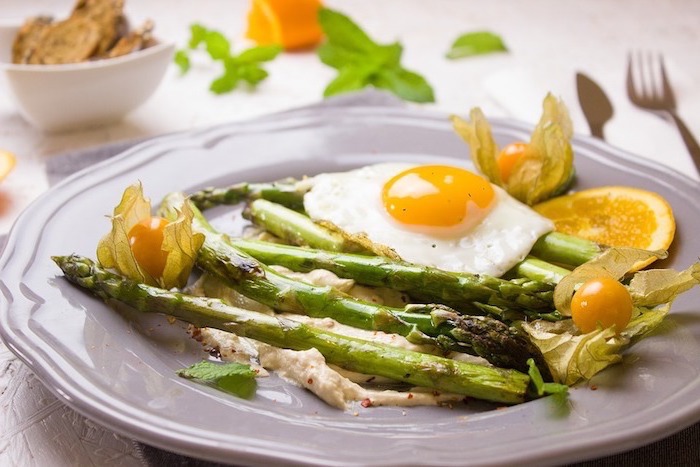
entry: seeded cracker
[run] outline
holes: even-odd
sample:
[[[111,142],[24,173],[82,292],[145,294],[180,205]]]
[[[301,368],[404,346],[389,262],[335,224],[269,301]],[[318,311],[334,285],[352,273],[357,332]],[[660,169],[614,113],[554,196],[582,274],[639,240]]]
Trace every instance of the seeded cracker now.
[[[28,63],[33,64],[52,64],[75,63],[88,60],[93,54],[100,42],[100,32],[97,24],[86,18],[69,18],[69,19],[52,24],[44,28],[39,39],[40,44],[30,56]]]
[[[110,58],[126,55],[133,52],[144,49],[153,43],[152,31],[154,26],[153,22],[149,20],[144,23],[141,27],[120,38],[113,48],[109,50],[107,56]]]
[[[125,21],[123,15],[124,0],[78,0],[73,10],[71,18],[86,18],[96,23],[101,36],[95,51],[95,55],[99,57],[105,54],[115,43],[118,40]]]
[[[38,16],[27,20],[21,27],[16,36],[12,48],[12,62],[16,64],[22,64],[29,63],[30,58],[38,46],[39,40],[44,30],[52,23],[53,19],[48,16]]]

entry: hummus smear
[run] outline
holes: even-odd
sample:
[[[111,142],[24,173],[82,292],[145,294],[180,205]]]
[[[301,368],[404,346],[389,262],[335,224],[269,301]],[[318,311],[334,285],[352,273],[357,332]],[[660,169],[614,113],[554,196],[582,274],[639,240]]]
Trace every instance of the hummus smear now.
[[[327,364],[322,354],[315,349],[300,351],[279,348],[227,332],[210,328],[192,329],[191,333],[206,349],[216,351],[222,360],[249,364],[258,370],[260,376],[268,375],[267,371],[272,371],[288,382],[307,389],[332,406],[345,410],[353,403],[360,403],[363,407],[387,405],[399,406],[440,405],[464,400],[464,396],[455,394],[442,394],[426,388],[413,388],[408,391],[374,389],[364,386],[391,382],[385,378],[355,373]],[[245,297],[205,274],[192,287],[189,293],[219,298],[232,305],[278,316],[297,321],[336,333],[426,353],[441,354],[440,350],[433,346],[412,344],[402,336],[378,331],[368,331],[344,325],[329,318],[317,318],[287,313],[276,314],[272,309]],[[281,273],[320,286],[331,286],[360,299],[390,306],[401,307],[407,303],[407,298],[400,293],[356,285],[352,280],[339,278],[327,270],[316,270],[309,273],[296,273],[276,267]],[[451,358],[474,361],[488,365],[483,359],[456,352]]]

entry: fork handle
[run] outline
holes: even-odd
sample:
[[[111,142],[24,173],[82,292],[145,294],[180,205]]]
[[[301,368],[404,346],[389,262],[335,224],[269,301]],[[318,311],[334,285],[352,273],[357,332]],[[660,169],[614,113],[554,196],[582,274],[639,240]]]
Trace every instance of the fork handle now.
[[[700,172],[700,146],[690,131],[680,117],[673,112],[669,112],[670,115],[677,127],[698,171]]]

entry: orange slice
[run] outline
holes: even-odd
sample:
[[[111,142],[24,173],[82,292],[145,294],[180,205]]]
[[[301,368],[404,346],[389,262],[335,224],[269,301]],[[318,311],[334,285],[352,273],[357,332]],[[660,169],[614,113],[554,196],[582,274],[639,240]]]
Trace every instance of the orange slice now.
[[[15,165],[16,161],[15,155],[8,151],[0,150],[0,181],[2,180],[11,172]]]
[[[539,213],[553,220],[555,225],[555,230],[591,240],[606,245],[616,247],[632,247],[650,250],[669,249],[675,234],[675,220],[671,207],[665,199],[656,193],[640,189],[621,186],[609,186],[584,190],[568,195],[557,197],[532,207]]]
[[[321,7],[321,0],[253,0],[251,8],[248,14],[248,20],[246,36],[260,45],[267,45],[278,44],[288,50],[310,47],[321,41],[322,31],[318,21],[318,12]]]

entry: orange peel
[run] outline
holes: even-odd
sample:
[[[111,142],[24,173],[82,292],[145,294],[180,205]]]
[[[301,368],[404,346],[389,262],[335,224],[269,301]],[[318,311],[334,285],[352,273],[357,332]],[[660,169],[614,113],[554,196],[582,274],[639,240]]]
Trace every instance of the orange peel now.
[[[320,0],[253,0],[248,14],[247,23],[246,37],[261,45],[271,45],[276,44],[281,45],[286,51],[311,47],[319,43],[322,37],[322,31],[318,21],[318,12],[322,5]]]
[[[16,163],[16,158],[14,154],[8,151],[0,150],[0,181],[2,181],[13,169]]]

